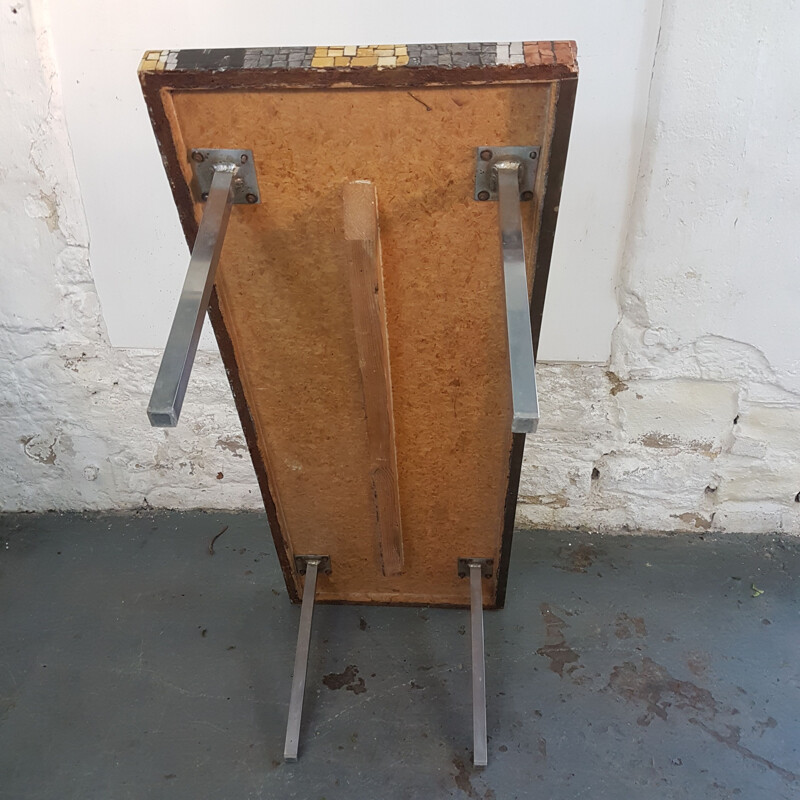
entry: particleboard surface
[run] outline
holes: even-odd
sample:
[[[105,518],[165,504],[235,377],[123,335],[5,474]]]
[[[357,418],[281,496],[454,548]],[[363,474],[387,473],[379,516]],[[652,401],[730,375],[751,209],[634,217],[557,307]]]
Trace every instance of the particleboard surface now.
[[[314,88],[273,84],[204,89],[202,80],[177,87],[166,82],[149,96],[161,109],[175,164],[170,174],[185,206],[190,176],[189,148],[245,148],[253,150],[262,201],[258,206],[234,206],[216,280],[215,323],[242,414],[252,418],[249,440],[292,596],[303,588],[291,565],[293,554],[330,555],[333,574],[319,576],[317,595],[320,601],[465,605],[469,602],[468,582],[457,577],[457,556],[492,557],[501,567],[483,587],[486,605],[495,606],[507,563],[509,495],[516,501],[514,462],[523,441],[511,434],[511,399],[496,204],[473,201],[475,146],[542,145],[534,202],[522,204],[531,284],[558,110],[559,80],[428,86]],[[355,179],[372,181],[377,190],[405,564],[401,575],[385,576],[381,570],[364,402],[348,272],[349,248],[343,230],[343,188]],[[191,207],[196,227],[203,205]]]

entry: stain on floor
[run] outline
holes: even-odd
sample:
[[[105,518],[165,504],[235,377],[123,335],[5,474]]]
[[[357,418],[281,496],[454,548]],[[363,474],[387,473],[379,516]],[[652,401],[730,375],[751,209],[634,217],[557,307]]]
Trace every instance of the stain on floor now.
[[[586,573],[601,554],[601,552],[596,545],[589,543],[585,543],[574,546],[571,544],[559,549],[558,553],[559,563],[559,568],[565,571],[576,573]]]
[[[538,655],[548,658],[550,670],[563,678],[565,670],[569,675],[579,668],[579,654],[567,644],[563,631],[568,624],[554,612],[550,604],[542,602],[540,610],[545,629],[545,635],[546,643],[536,651]],[[561,610],[562,615],[567,613]]]
[[[332,690],[338,690],[343,688],[356,694],[360,694],[367,691],[364,679],[358,676],[359,671],[357,665],[348,665],[342,673],[330,673],[324,676],[322,680],[323,684]]]
[[[647,636],[647,629],[643,617],[631,617],[625,612],[617,614],[616,620],[615,634],[618,639],[627,639],[633,636],[643,637]]]
[[[718,708],[717,703],[709,690],[700,687],[690,681],[676,679],[665,668],[648,657],[643,657],[639,663],[628,661],[612,669],[608,684],[608,688],[627,701],[641,705],[645,710],[637,719],[637,725],[648,726],[655,716],[666,721],[671,710],[688,710],[706,715],[710,718],[716,717]]]
[[[484,787],[479,790],[473,783],[473,777],[477,771],[479,774],[482,770],[473,766],[471,761],[458,757],[454,757],[452,763],[456,770],[454,781],[456,787],[462,796],[479,800],[496,800],[496,795],[493,789]]]

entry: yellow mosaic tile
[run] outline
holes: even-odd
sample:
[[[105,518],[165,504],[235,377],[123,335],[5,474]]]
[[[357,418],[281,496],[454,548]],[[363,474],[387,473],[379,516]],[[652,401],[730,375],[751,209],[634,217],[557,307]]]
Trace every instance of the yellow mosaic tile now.
[[[139,71],[163,71],[168,51],[147,51],[141,61],[139,67]]]
[[[399,45],[377,44],[378,45],[316,47],[311,66],[316,68],[339,67],[367,67],[372,66],[387,67],[406,66],[409,62],[408,49],[407,45]]]

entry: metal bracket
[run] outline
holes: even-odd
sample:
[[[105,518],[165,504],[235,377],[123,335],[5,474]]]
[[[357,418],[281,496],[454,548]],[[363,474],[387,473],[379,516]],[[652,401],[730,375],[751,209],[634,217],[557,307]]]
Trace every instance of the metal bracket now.
[[[306,575],[308,563],[312,560],[318,562],[318,571],[331,575],[331,564],[330,557],[326,555],[294,555],[295,569],[299,575]]]
[[[260,198],[252,150],[236,149],[191,149],[189,155],[192,166],[194,178],[192,188],[196,202],[205,201],[209,194],[214,172],[223,169],[234,170],[233,189],[233,204],[259,204]]]
[[[498,164],[508,162],[515,162],[519,164],[519,197],[521,201],[528,201],[533,198],[535,181],[540,154],[541,146],[507,147],[495,147],[485,146],[476,148],[476,157],[474,199],[480,201],[498,201],[499,195]]]
[[[295,564],[299,573],[306,575],[303,594],[295,658],[285,741],[284,758],[287,762],[297,762],[303,701],[306,681],[312,622],[315,600],[317,574],[319,569],[330,573],[330,556],[295,556]],[[323,567],[323,563],[327,565],[327,570]]]
[[[481,568],[481,573],[483,578],[491,578],[493,574],[493,558],[471,558],[459,557],[457,561],[458,574],[459,578],[466,578],[470,573],[470,564],[478,564]]]

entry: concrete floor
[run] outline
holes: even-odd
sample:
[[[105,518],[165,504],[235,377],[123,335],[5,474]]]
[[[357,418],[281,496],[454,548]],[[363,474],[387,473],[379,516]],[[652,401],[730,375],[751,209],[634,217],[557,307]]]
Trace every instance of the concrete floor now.
[[[472,768],[468,612],[449,610],[319,606],[316,611],[299,763],[288,765],[281,758],[299,608],[289,605],[262,515],[147,513],[135,515],[6,515],[0,525],[0,799],[141,800],[145,798],[281,798],[371,800],[379,798],[533,798],[800,798],[800,736],[799,541],[775,536],[617,536],[519,532],[515,541],[506,610],[486,613],[489,767]],[[209,556],[208,541],[226,524],[229,528]]]

